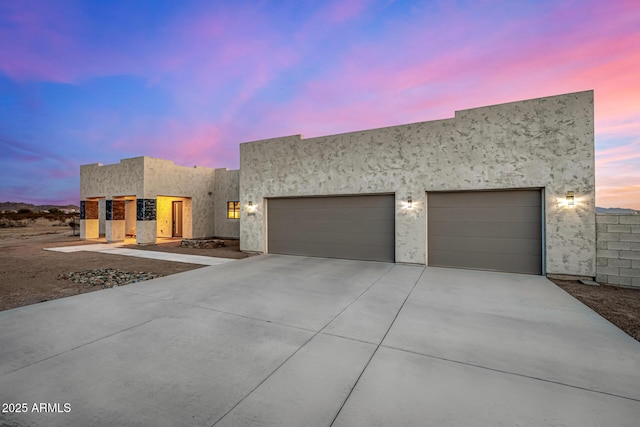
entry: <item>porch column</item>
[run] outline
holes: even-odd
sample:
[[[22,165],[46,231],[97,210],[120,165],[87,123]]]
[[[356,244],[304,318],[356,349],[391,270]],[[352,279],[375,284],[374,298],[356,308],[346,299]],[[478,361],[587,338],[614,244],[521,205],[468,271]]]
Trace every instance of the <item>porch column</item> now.
[[[80,202],[80,240],[95,239],[99,239],[98,201],[99,200],[85,200]]]
[[[157,211],[155,198],[151,199],[144,199],[138,198],[136,201],[136,240],[137,244],[152,244],[156,243],[157,235],[157,222],[156,217]]]
[[[107,242],[117,242],[125,240],[125,216],[124,209],[125,201],[116,199],[117,200],[106,200],[105,204],[106,208],[106,219],[105,234]]]

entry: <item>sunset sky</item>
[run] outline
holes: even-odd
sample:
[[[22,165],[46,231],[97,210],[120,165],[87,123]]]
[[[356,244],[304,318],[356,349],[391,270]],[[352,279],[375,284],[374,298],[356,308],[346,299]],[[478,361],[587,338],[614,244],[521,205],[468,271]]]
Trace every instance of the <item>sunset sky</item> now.
[[[640,208],[640,0],[517,1],[412,1],[374,0],[308,1],[178,1],[0,0],[0,201],[64,204],[79,204],[79,165],[93,163],[117,163],[119,159],[144,155],[169,159],[181,165],[239,168],[239,142],[300,133],[308,137],[453,117],[455,110],[592,89],[595,93],[597,206]]]

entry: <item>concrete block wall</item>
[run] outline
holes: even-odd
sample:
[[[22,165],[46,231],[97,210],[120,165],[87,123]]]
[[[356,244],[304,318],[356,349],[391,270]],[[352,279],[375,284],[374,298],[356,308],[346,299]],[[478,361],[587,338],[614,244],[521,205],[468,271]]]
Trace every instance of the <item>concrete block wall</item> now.
[[[603,284],[627,286],[640,288],[640,215],[634,214],[596,214],[597,241],[596,262],[596,281]]]

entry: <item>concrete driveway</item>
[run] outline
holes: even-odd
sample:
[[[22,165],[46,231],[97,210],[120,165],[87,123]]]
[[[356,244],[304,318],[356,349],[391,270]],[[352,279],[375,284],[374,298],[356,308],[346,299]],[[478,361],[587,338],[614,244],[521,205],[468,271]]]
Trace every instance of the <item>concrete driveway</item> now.
[[[495,425],[637,426],[640,419],[640,344],[542,277],[343,260],[267,255],[182,273],[150,281],[52,301],[0,313],[0,400],[3,404],[0,425],[82,426],[87,425],[306,426]],[[26,404],[26,413],[15,413],[15,404]]]

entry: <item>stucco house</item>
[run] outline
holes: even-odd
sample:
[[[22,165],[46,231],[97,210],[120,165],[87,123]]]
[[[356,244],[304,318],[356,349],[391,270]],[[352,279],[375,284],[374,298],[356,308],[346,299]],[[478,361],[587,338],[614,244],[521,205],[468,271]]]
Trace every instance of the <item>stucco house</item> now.
[[[110,165],[94,164],[80,166],[81,196],[80,239],[97,239],[103,232],[108,242],[123,241],[127,236],[135,237],[138,244],[154,244],[158,238],[218,236],[222,238],[239,238],[239,225],[236,218],[227,218],[227,200],[238,201],[239,187],[239,172],[225,169],[213,169],[199,166],[189,167],[175,165],[172,161],[146,157],[123,159],[117,164]]]
[[[123,160],[118,164],[81,166],[81,238],[97,238],[100,229],[99,200],[105,199],[105,236],[115,242],[134,232],[138,243],[153,243],[159,237],[239,237],[242,251],[370,260],[536,274],[561,274],[595,277],[596,241],[593,91],[587,91],[458,111],[453,118],[306,139],[297,135],[240,144],[240,171],[176,166],[173,162],[145,157]]]

